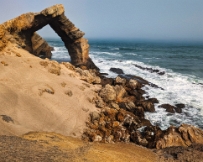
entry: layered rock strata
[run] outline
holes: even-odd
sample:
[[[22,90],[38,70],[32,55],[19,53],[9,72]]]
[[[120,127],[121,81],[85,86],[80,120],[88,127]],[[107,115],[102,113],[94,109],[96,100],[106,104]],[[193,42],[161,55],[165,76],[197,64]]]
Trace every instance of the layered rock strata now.
[[[48,58],[50,59],[52,55],[51,51],[55,50],[52,48],[54,47],[50,47],[46,41],[39,35],[36,33],[34,33],[31,39],[32,44],[33,54],[39,57],[44,58]]]
[[[48,46],[48,44],[38,35],[35,32],[47,25],[50,25],[53,30],[57,33],[64,43],[70,55],[72,64],[78,66],[85,68],[92,69],[98,69],[92,61],[89,55],[89,45],[87,39],[83,38],[84,33],[77,28],[64,14],[65,11],[63,5],[59,4],[45,9],[38,13],[27,13],[6,22],[0,25],[0,51],[6,46],[9,41],[16,44],[20,47],[25,49],[31,53],[36,55],[51,58],[51,52],[52,48]]]

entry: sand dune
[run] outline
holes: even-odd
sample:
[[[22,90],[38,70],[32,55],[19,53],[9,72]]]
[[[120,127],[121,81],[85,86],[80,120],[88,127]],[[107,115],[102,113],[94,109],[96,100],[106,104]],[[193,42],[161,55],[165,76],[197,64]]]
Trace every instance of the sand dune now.
[[[79,79],[79,74],[54,61],[43,60],[30,54],[26,51],[10,43],[0,54],[0,115],[3,115],[0,121],[0,135],[21,135],[29,131],[47,131],[60,133],[64,135],[68,135],[80,137],[85,126],[85,123],[91,111],[98,111],[98,110],[93,103],[89,102],[95,95],[94,89],[99,88],[93,85],[88,85],[83,81]],[[8,121],[4,120],[6,117],[11,119]]]

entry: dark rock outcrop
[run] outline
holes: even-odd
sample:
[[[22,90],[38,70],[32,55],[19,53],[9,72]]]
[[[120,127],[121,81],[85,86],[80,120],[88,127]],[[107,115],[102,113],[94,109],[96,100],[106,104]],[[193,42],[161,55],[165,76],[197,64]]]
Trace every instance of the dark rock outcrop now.
[[[123,70],[119,68],[110,68],[110,72],[111,71],[117,74],[124,74]]]
[[[31,39],[32,44],[33,54],[39,57],[44,58],[48,58],[50,59],[52,55],[51,51],[55,50],[52,48],[54,47],[50,47],[46,41],[39,35],[36,33],[34,33]]]
[[[175,107],[169,104],[163,104],[157,107],[160,107],[165,108],[167,112],[174,113],[175,113]]]
[[[165,108],[167,112],[173,113],[177,112],[178,113],[182,113],[182,108],[184,108],[184,104],[176,104],[176,107],[169,104],[164,104],[157,106],[160,107]]]
[[[91,69],[95,69],[99,70],[93,62],[89,56],[89,45],[87,39],[83,38],[84,33],[77,28],[64,14],[64,9],[63,5],[59,4],[45,9],[38,13],[27,13],[6,22],[0,25],[0,51],[6,46],[8,42],[16,43],[19,47],[23,48],[33,54],[50,58],[50,53],[51,49],[40,36],[36,35],[35,32],[47,25],[50,25],[53,30],[57,33],[64,43],[70,55],[72,64],[79,67]]]
[[[164,71],[160,71],[160,70],[146,67],[139,66],[141,65],[134,64],[134,66],[140,69],[148,71],[151,73],[157,73],[159,75],[163,75],[166,73]]]

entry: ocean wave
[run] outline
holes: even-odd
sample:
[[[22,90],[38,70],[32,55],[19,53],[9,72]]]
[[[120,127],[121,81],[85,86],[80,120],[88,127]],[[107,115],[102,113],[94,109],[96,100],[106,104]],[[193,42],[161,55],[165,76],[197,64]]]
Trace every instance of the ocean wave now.
[[[138,55],[135,53],[125,53],[125,55],[136,56]]]
[[[124,51],[136,51],[136,48],[126,47],[120,47],[119,50]]]
[[[121,56],[121,54],[117,52],[90,52],[90,54],[91,56],[96,54],[97,55],[101,55],[99,56],[103,55],[116,56]]]
[[[52,51],[52,53],[61,52],[68,52],[66,48],[64,47],[54,47],[54,51]]]

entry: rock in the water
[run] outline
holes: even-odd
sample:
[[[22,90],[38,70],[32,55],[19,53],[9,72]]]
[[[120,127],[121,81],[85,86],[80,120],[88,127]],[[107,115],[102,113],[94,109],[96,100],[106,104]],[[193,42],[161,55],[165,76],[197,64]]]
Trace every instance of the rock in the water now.
[[[150,98],[147,100],[153,103],[159,103],[159,102],[157,98]]]
[[[167,112],[174,113],[175,113],[175,107],[169,104],[163,104],[157,107],[160,107],[165,108]]]
[[[177,104],[174,105],[178,108],[182,108],[180,109],[185,108],[185,104],[181,103]]]
[[[167,112],[173,113],[177,112],[178,113],[182,113],[182,108],[180,107],[183,107],[184,103],[182,106],[182,103],[179,107],[178,103],[176,107],[169,104],[163,104],[158,106],[159,107],[165,108]]]
[[[156,73],[160,75],[164,75],[166,73],[164,71],[160,71],[160,70],[146,67],[139,66],[141,65],[134,64],[134,66],[140,69],[145,70],[146,70],[152,73]]]
[[[123,70],[119,68],[110,68],[110,72],[111,71],[117,74],[124,74]]]

